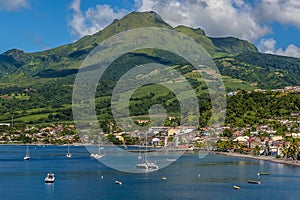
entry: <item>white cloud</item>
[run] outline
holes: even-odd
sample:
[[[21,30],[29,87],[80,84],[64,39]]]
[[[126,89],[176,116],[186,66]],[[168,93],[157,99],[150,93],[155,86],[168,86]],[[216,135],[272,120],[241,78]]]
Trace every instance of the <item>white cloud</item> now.
[[[272,22],[276,21],[281,23],[284,24],[294,25],[300,28],[300,1],[298,0],[260,0],[258,4],[257,5],[256,13],[258,17],[261,21],[267,21]]]
[[[152,10],[156,12],[167,22],[172,26],[183,25],[190,26],[196,28],[200,26],[205,30],[208,35],[213,36],[233,36],[253,41],[270,32],[270,28],[261,25],[253,14],[253,8],[242,0],[190,0],[136,0],[136,4],[139,6],[138,11],[147,11]]]
[[[300,58],[300,48],[292,44],[290,44],[290,46],[289,44],[285,50],[282,50],[280,47],[276,52],[276,54],[279,55],[288,56],[293,57]]]
[[[28,2],[26,1],[28,0],[0,0],[0,12],[1,10],[10,11],[8,12],[16,11],[21,9],[28,8],[30,7]]]
[[[293,44],[288,45],[286,49],[284,50],[281,48],[280,48],[276,50],[276,41],[272,38],[268,39],[262,39],[258,45],[258,48],[260,52],[266,53],[279,55],[293,57],[300,58],[300,48],[298,47]]]
[[[261,52],[265,53],[269,53],[273,54],[275,51],[275,49],[276,41],[272,38],[268,39],[262,39],[258,45],[258,50]]]
[[[128,11],[123,9],[117,9],[115,10],[108,5],[97,5],[94,7],[90,8],[84,12],[81,11],[80,6],[81,1],[79,0],[74,0],[71,5],[70,7],[73,12],[72,16],[69,20],[69,26],[71,27],[71,31],[72,35],[78,36],[81,37],[85,35],[89,35],[101,30],[107,26],[109,24],[115,19],[119,19],[128,14]]]

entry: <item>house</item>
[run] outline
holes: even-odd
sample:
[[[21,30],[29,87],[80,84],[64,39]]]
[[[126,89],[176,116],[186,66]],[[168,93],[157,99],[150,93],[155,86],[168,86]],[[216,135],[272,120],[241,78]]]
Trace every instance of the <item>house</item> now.
[[[174,128],[170,128],[167,132],[168,133],[168,137],[173,136],[177,134],[178,130]]]
[[[247,136],[239,136],[231,141],[235,142],[248,146],[249,144],[248,139],[249,141],[249,137]]]
[[[279,141],[284,139],[283,136],[272,136],[271,139],[273,141]]]
[[[250,138],[249,141],[249,147],[252,149],[256,147],[257,146],[262,146],[262,142],[261,142],[260,138],[256,137],[257,138]]]

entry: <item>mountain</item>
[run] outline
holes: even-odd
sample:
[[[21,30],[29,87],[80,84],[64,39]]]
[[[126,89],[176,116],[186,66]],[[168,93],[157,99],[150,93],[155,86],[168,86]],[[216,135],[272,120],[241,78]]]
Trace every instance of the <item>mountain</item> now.
[[[126,30],[141,27],[159,27],[171,29],[174,29],[191,37],[201,44],[208,52],[214,56],[218,55],[237,54],[246,51],[256,51],[252,44],[248,43],[248,42],[233,38],[228,38],[212,39],[206,36],[202,29],[194,29],[183,26],[173,28],[162,20],[160,16],[153,12],[137,13],[139,12],[133,12],[119,20],[114,20],[109,26],[93,35],[86,36],[80,39],[76,42],[41,52],[31,53],[25,53],[21,50],[13,49],[6,52],[0,55],[0,76],[17,73],[24,73],[29,76],[34,76],[40,73],[44,74],[44,70],[52,74],[56,71],[71,69],[77,69],[80,65],[80,61],[82,61],[91,50],[101,42],[111,36]]]
[[[161,17],[154,12],[133,12],[119,20],[115,20],[104,29],[92,35],[86,36],[73,43],[40,52],[29,53],[16,49],[12,49],[0,54],[0,103],[2,103],[0,121],[9,121],[14,114],[16,122],[32,123],[71,119],[71,106],[72,86],[77,72],[84,58],[100,43],[111,36],[126,30],[143,27],[160,27],[181,32],[189,36],[202,45],[215,61],[223,77],[224,83],[227,91],[261,88],[267,89],[280,88],[291,85],[300,85],[300,59],[260,53],[253,44],[247,41],[232,37],[215,38],[207,36],[201,28],[196,29],[184,26],[172,27],[163,21]],[[186,77],[191,84],[198,92],[199,96],[205,94],[206,84],[200,78],[196,78],[187,62],[181,58],[169,52],[156,49],[146,49],[126,54],[114,62],[105,73],[104,79],[99,82],[96,98],[102,104],[97,109],[98,114],[107,119],[110,112],[108,108],[110,104],[109,97],[118,79],[133,66],[151,62],[157,62],[177,67]],[[160,91],[159,97],[151,97],[153,101],[164,100],[168,104],[177,105],[176,99],[167,91],[156,86],[147,86],[149,90],[155,92]],[[149,98],[149,94],[140,93],[134,99],[134,114],[143,114],[147,112],[147,106],[140,105],[141,99]],[[203,110],[207,103],[203,100]],[[167,96],[173,99],[168,101]],[[173,107],[172,112],[177,111]],[[208,98],[207,92],[205,98]]]

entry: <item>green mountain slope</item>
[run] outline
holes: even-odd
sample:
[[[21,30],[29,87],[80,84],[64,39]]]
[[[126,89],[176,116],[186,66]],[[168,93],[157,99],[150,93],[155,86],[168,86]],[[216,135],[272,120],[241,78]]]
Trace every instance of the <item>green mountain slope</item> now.
[[[92,35],[86,36],[73,43],[40,52],[26,53],[21,50],[13,49],[0,55],[0,102],[2,106],[0,110],[0,121],[10,121],[13,114],[17,123],[38,123],[56,121],[66,121],[71,120],[71,105],[72,87],[77,72],[84,58],[100,43],[109,37],[126,30],[143,27],[159,27],[176,30],[189,36],[202,45],[215,61],[223,77],[224,83],[227,91],[232,91],[242,89],[264,88],[269,89],[278,88],[290,85],[300,85],[300,59],[264,54],[258,52],[254,45],[246,41],[231,37],[223,38],[216,38],[208,37],[202,29],[195,29],[183,26],[173,28],[165,22],[155,12],[133,12],[120,20],[116,20],[104,29]],[[113,63],[107,70],[103,79],[99,82],[96,95],[97,101],[97,111],[100,120],[110,120],[110,95],[118,79],[133,66],[151,62],[156,62],[169,65],[178,70],[184,75],[196,91],[198,96],[202,98],[199,102],[201,110],[205,111],[206,119],[209,106],[207,87],[199,75],[181,58],[171,53],[155,49],[145,49],[133,52],[124,55]],[[148,105],[161,102],[166,105],[172,105],[167,110],[176,116],[174,106],[178,104],[175,97],[168,91],[156,86],[146,86],[150,91],[140,92],[133,97],[131,105],[133,115],[142,115],[147,113],[147,107],[142,100],[149,99]],[[156,95],[155,91],[159,91]]]

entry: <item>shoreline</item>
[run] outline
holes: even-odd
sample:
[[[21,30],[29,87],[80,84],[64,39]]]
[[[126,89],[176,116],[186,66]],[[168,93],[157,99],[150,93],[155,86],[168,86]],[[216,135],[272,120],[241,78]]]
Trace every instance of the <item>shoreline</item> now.
[[[294,166],[300,167],[300,161],[296,160],[289,160],[278,158],[276,158],[272,156],[256,156],[252,155],[244,154],[230,152],[226,152],[208,151],[215,154],[220,155],[229,156],[233,157],[246,158],[258,160],[268,161],[274,163],[280,164],[284,164]],[[0,144],[0,146],[27,146],[25,145],[32,146],[68,146],[68,144],[64,144],[59,145],[55,144]],[[79,143],[75,144],[69,144],[71,146],[82,146],[84,147],[95,146],[95,144],[82,144]],[[122,145],[102,145],[105,146],[124,146]],[[185,150],[184,149],[185,153],[187,153],[192,152],[189,150]],[[129,146],[139,146],[137,145],[126,145]],[[196,150],[192,150],[193,153],[194,152],[198,150]]]
[[[228,156],[243,158],[248,158],[258,160],[268,161],[273,163],[282,164],[290,165],[300,167],[300,162],[297,160],[288,160],[272,157],[274,156],[256,156],[244,154],[233,153],[229,152],[213,152],[216,154]]]

